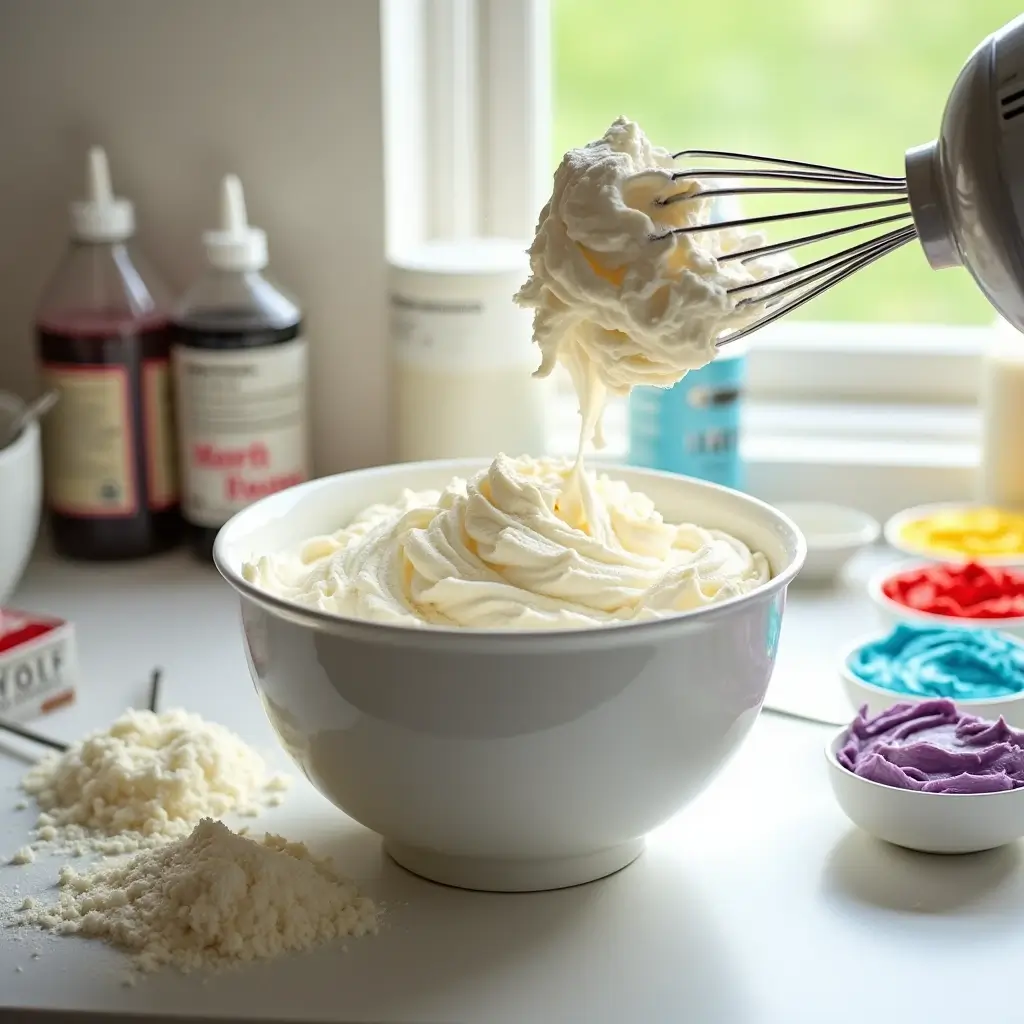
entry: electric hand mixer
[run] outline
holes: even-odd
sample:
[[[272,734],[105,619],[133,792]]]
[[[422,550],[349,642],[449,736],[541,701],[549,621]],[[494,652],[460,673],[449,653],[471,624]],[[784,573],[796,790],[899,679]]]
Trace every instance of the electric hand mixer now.
[[[725,345],[780,318],[917,237],[933,270],[964,265],[991,304],[1008,321],[1024,332],[1024,18],[1023,14],[983,41],[971,54],[955,82],[943,114],[939,138],[905,153],[905,177],[888,177],[817,164],[716,150],[687,150],[674,154],[675,158],[715,158],[726,162],[726,167],[685,169],[673,174],[674,179],[729,179],[723,187],[704,188],[661,201],[682,202],[705,196],[830,195],[838,198],[834,205],[673,229],[675,233],[694,233],[731,227],[752,227],[821,216],[876,211],[860,222],[720,256],[719,261],[751,259],[820,243],[868,229],[881,229],[868,239],[795,268],[729,290],[739,296],[738,306],[764,304],[765,313],[751,324],[718,340]]]

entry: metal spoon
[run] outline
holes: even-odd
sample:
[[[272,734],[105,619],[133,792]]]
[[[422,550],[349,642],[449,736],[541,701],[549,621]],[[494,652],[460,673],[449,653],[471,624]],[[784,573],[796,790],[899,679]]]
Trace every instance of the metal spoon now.
[[[53,389],[44,393],[26,406],[23,411],[19,414],[6,425],[6,432],[0,435],[0,449],[5,448],[16,440],[28,424],[35,420],[41,419],[56,403],[59,397],[59,393]]]

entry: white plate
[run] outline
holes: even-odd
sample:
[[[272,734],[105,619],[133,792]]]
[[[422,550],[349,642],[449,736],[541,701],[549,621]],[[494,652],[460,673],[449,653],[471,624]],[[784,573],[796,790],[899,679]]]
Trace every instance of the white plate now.
[[[877,540],[881,531],[880,524],[868,514],[850,507],[826,503],[805,502],[779,504],[777,509],[796,523],[804,535],[807,543],[807,557],[799,579],[824,580],[834,578],[857,553]]]
[[[862,778],[843,767],[836,759],[848,729],[844,726],[824,747],[833,792],[842,810],[853,823],[877,838],[908,849],[934,854],[961,854],[979,852],[1008,844],[1024,836],[1024,788],[994,793],[972,794],[943,794],[896,788]]]
[[[949,502],[916,506],[903,510],[888,519],[884,527],[884,536],[887,544],[906,555],[934,562],[962,563],[972,561],[989,566],[1024,567],[1024,553],[1004,556],[972,556],[953,551],[938,551],[909,544],[901,538],[901,532],[910,523],[941,512],[962,511],[990,506],[972,502]]]

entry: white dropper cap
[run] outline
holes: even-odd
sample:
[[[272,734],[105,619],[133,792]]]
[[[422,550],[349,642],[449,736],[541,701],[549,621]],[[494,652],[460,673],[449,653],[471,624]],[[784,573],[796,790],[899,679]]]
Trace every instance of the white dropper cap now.
[[[128,200],[113,195],[106,152],[101,147],[93,147],[89,150],[87,168],[86,199],[73,202],[70,207],[73,233],[78,240],[93,242],[115,242],[125,240],[133,234],[135,225],[133,204]]]
[[[209,264],[218,269],[232,271],[248,271],[261,269],[267,265],[267,239],[264,231],[248,224],[246,208],[242,186],[238,176],[228,175],[223,178],[221,188],[221,229],[205,232],[203,238]]]

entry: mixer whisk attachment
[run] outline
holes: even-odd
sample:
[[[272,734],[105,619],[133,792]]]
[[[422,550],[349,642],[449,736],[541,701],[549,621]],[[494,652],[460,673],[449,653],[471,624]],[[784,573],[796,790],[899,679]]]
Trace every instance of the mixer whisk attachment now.
[[[672,174],[675,181],[697,180],[699,187],[657,200],[662,205],[729,197],[748,198],[754,196],[833,197],[831,203],[816,200],[807,208],[673,228],[662,234],[689,235],[732,228],[750,229],[826,217],[841,218],[844,223],[752,248],[715,255],[720,263],[738,260],[747,263],[760,258],[832,241],[859,232],[873,232],[868,238],[795,267],[728,289],[740,310],[757,305],[764,311],[755,321],[718,339],[718,346],[734,341],[788,314],[863,268],[918,237],[908,199],[906,179],[865,173],[826,165],[725,151],[697,149],[673,153],[675,160],[712,159],[722,161],[726,166],[682,168]]]

